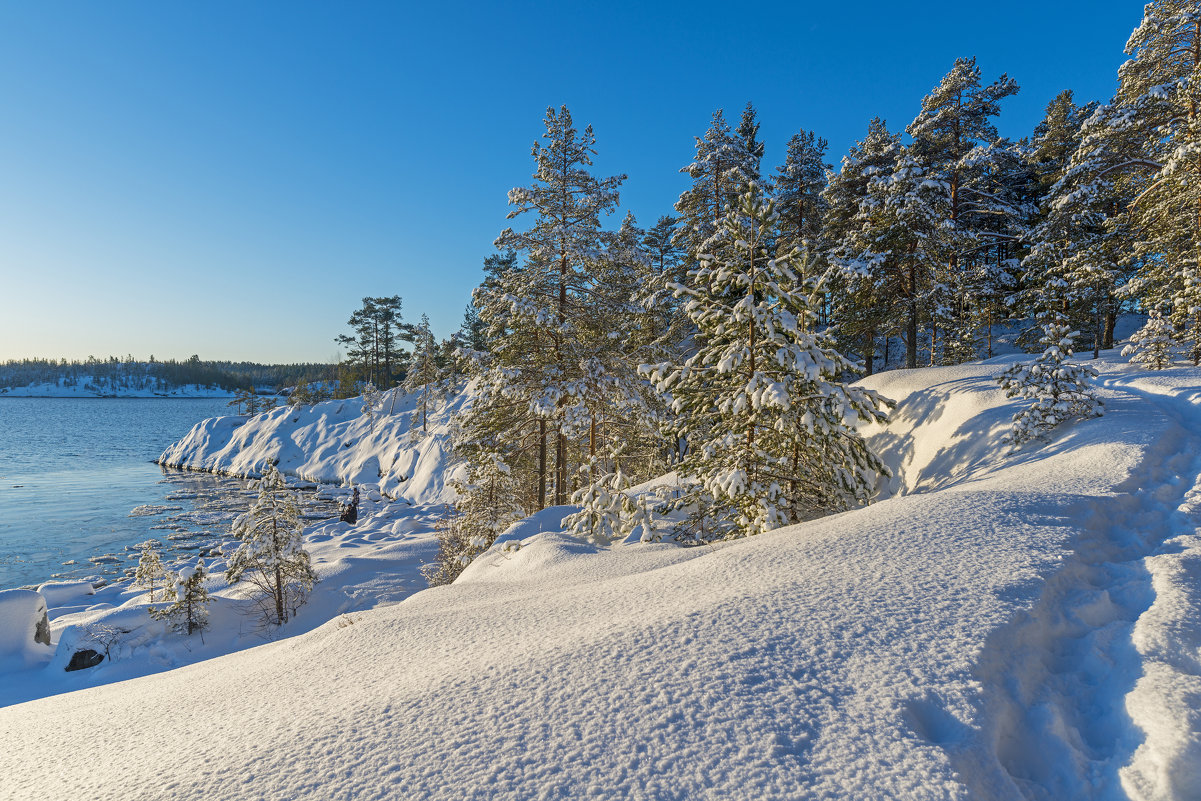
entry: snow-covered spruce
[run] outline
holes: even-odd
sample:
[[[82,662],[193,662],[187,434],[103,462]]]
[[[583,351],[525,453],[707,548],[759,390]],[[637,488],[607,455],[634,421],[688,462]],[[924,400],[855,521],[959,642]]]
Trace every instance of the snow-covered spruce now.
[[[175,630],[190,635],[207,627],[209,596],[204,584],[207,574],[203,559],[198,559],[195,565],[186,566],[178,571],[172,584],[168,584],[164,600],[172,601],[169,606],[149,609],[152,617],[164,620]]]
[[[1006,436],[1006,441],[1015,448],[1030,440],[1047,438],[1051,430],[1072,417],[1095,417],[1103,414],[1103,405],[1091,385],[1098,373],[1092,366],[1070,362],[1072,341],[1077,332],[1070,332],[1061,315],[1055,315],[1044,326],[1044,335],[1040,341],[1046,346],[1044,352],[1032,363],[1016,363],[997,378],[1008,397],[1018,397],[1034,401],[1014,416],[1011,432]]]
[[[684,310],[699,331],[697,352],[682,365],[646,365],[642,368],[662,393],[670,395],[673,414],[668,433],[691,444],[678,470],[696,482],[678,503],[705,513],[716,505],[716,527],[698,536],[703,539],[756,534],[824,512],[845,509],[868,501],[878,476],[889,471],[854,429],[858,420],[883,421],[885,400],[874,392],[839,380],[856,367],[834,349],[827,335],[818,331],[809,295],[819,283],[805,284],[789,265],[790,257],[771,258],[768,250],[776,235],[775,206],[753,185],[722,221],[728,245],[720,255],[704,255],[688,284],[675,287],[688,300]]]
[[[1145,325],[1132,336],[1129,344],[1121,351],[1122,355],[1131,357],[1131,361],[1148,369],[1161,370],[1171,365],[1173,349],[1177,344],[1174,338],[1171,324],[1163,318],[1159,311],[1152,311]]]
[[[233,584],[244,577],[256,588],[265,617],[271,624],[282,625],[303,605],[317,577],[310,564],[309,554],[303,548],[299,504],[286,486],[283,476],[274,466],[268,466],[258,484],[258,496],[248,512],[236,519],[233,526],[233,535],[241,540],[241,544],[229,558],[225,578]]]

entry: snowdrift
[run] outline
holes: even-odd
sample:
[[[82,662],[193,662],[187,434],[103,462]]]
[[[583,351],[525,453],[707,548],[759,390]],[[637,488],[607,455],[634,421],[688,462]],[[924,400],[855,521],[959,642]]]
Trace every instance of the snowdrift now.
[[[1050,444],[1009,455],[998,440],[1015,408],[995,387],[1001,363],[876,375],[871,386],[899,401],[893,424],[871,433],[897,472],[884,500],[862,509],[716,547],[682,548],[668,544],[591,547],[540,525],[526,527],[477,559],[454,585],[415,593],[401,603],[339,618],[306,634],[159,674],[0,709],[0,798],[378,798],[1181,799],[1201,797],[1196,710],[1201,709],[1200,543],[1201,371],[1178,367],[1161,376],[1103,364],[1107,415],[1062,429]],[[390,435],[362,428],[349,401],[285,423],[278,411],[240,425],[212,421],[190,433],[186,452],[197,468],[251,472],[268,457],[300,474],[363,477],[366,445]],[[334,445],[328,450],[301,452],[294,437],[320,436]],[[380,459],[383,481],[402,471]],[[47,771],[45,753],[68,755]],[[387,533],[369,528],[356,534],[369,540]]]

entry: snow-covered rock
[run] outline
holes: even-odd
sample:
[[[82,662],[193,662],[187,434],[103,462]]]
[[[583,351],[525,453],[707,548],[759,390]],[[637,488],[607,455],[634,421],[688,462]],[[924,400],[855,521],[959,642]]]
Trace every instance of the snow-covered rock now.
[[[37,592],[41,594],[49,608],[55,608],[65,606],[72,602],[81,603],[86,596],[91,596],[95,594],[95,587],[91,581],[85,580],[81,581],[53,581],[44,583],[37,588]]]
[[[461,394],[432,413],[427,433],[410,429],[416,397],[393,390],[383,394],[381,406],[371,419],[363,415],[361,398],[327,401],[310,406],[280,407],[255,416],[224,416],[199,422],[183,439],[166,449],[157,461],[166,466],[257,478],[269,462],[284,474],[309,481],[351,485],[372,485],[390,497],[421,505],[448,503],[455,495],[448,485],[449,429],[463,402]]]
[[[0,590],[0,670],[22,668],[43,659],[48,655],[51,640],[45,599],[38,592],[22,589]]]

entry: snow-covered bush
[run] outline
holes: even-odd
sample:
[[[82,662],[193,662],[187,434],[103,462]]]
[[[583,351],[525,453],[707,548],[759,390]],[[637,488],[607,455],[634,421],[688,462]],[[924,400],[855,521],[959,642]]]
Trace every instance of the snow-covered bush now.
[[[149,609],[151,616],[167,621],[174,630],[190,635],[206,627],[208,615],[207,606],[210,599],[204,584],[207,574],[203,559],[198,559],[195,565],[183,568],[176,574],[174,583],[167,587],[164,599],[172,602],[169,606]]]
[[[125,637],[131,633],[129,629],[98,622],[84,626],[79,644],[95,646],[95,650],[104,654],[105,658],[111,661],[115,658],[115,654]]]
[[[159,555],[158,550],[159,545],[158,541],[151,539],[139,544],[140,552],[138,563],[134,578],[134,585],[148,587],[151,601],[157,600],[155,586],[157,582],[162,581],[165,585],[168,575]]]
[[[1061,315],[1056,315],[1044,324],[1043,344],[1046,350],[1032,363],[1016,363],[997,378],[1008,397],[1018,397],[1034,401],[1014,416],[1012,429],[1005,441],[1015,448],[1032,439],[1046,439],[1050,431],[1072,417],[1094,417],[1103,414],[1103,406],[1090,382],[1098,375],[1095,369],[1087,365],[1070,362],[1072,340],[1076,333],[1069,330]]]
[[[274,466],[268,465],[258,483],[258,496],[249,511],[234,521],[232,532],[242,543],[230,557],[225,576],[228,581],[236,582],[245,577],[259,592],[258,596],[266,619],[273,624],[282,625],[306,602],[308,593],[318,578],[311,567],[309,555],[303,548],[300,512],[296,498],[287,488],[282,475]]]
[[[1148,369],[1157,370],[1163,369],[1171,365],[1173,348],[1177,345],[1173,335],[1173,329],[1171,323],[1163,318],[1159,311],[1152,311],[1146,323],[1131,338],[1130,343],[1120,352],[1124,356],[1131,356],[1131,361]]]

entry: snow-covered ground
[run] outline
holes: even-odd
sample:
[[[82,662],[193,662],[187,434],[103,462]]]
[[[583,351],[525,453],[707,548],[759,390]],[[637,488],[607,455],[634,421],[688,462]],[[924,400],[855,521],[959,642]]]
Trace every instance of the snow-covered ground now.
[[[1006,400],[994,381],[1009,360],[876,375],[869,384],[899,402],[890,425],[872,434],[897,472],[885,499],[862,509],[719,546],[584,545],[554,530],[564,510],[546,510],[475,561],[454,585],[419,592],[415,567],[434,553],[430,529],[446,499],[444,446],[453,407],[424,439],[411,438],[405,406],[370,424],[352,401],[205,422],[163,457],[168,463],[253,475],[270,459],[304,479],[372,484],[381,492],[357,525],[318,523],[306,535],[320,576],[313,600],[282,634],[306,633],[246,649],[260,634],[234,589],[212,579],[217,605],[205,639],[169,634],[146,620],[142,598],[118,586],[49,610],[59,655],[4,675],[9,701],[100,684],[0,709],[0,799],[55,798],[359,799],[414,798],[1197,799],[1201,792],[1201,370],[1180,365],[1160,374],[1134,370],[1111,354],[1101,364],[1107,415],[1057,431],[1052,443],[1009,454],[1000,439],[1017,403]],[[125,622],[139,637],[96,668],[65,674],[61,663],[84,622]],[[188,662],[180,669],[109,683]]]
[[[219,387],[194,384],[170,387],[160,387],[149,380],[146,387],[134,387],[123,384],[117,385],[82,376],[77,381],[69,383],[64,377],[53,383],[43,382],[17,387],[0,387],[0,397],[75,398],[115,397],[130,398],[144,397],[201,398],[220,398],[233,397],[232,391]]]

